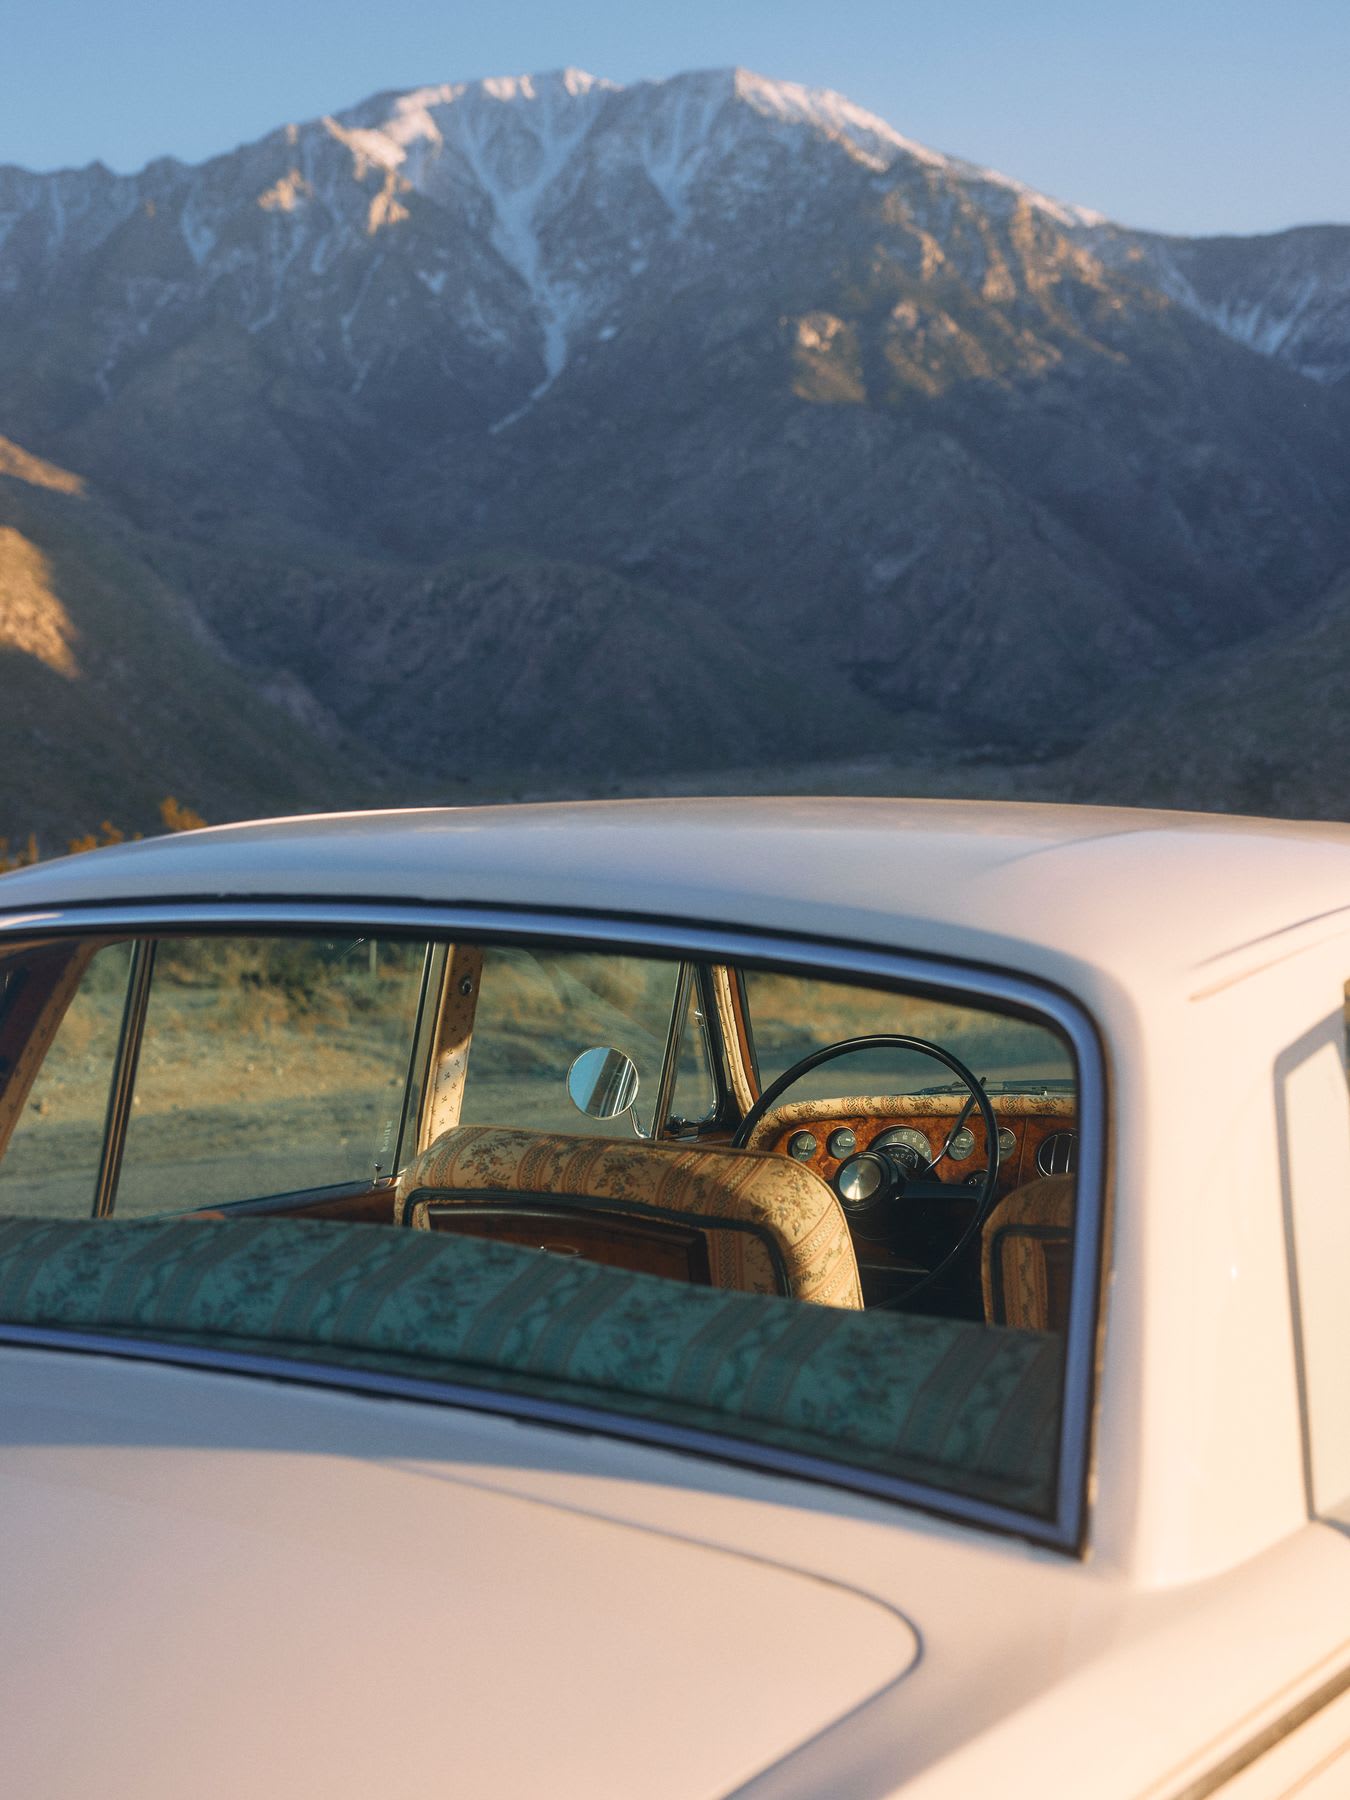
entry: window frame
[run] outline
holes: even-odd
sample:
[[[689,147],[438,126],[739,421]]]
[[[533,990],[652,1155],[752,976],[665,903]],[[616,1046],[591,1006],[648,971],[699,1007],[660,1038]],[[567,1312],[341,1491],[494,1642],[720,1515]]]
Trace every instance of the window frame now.
[[[623,950],[884,987],[975,1004],[983,1002],[1062,1032],[1075,1058],[1079,1102],[1078,1185],[1054,1509],[1045,1519],[918,1482],[857,1469],[823,1454],[781,1450],[719,1433],[629,1417],[594,1406],[245,1354],[0,1324],[0,1342],[38,1343],[424,1400],[661,1446],[887,1499],[943,1518],[1014,1536],[1081,1557],[1088,1547],[1097,1383],[1104,1327],[1106,1180],[1110,1125],[1104,1044],[1093,1018],[1076,998],[1045,980],[960,959],[851,940],[648,917],[626,918],[555,908],[473,904],[259,899],[69,905],[0,917],[0,944],[25,936],[237,934],[247,930],[299,936],[337,929],[408,938],[540,943],[573,950]]]

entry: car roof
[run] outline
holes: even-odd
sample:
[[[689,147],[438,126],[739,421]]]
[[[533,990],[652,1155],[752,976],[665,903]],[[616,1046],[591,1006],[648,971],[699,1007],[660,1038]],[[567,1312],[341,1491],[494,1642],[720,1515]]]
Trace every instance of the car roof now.
[[[1236,959],[1257,966],[1275,939],[1294,947],[1309,933],[1350,923],[1350,827],[1117,808],[938,800],[758,798],[585,802],[325,814],[220,826],[54,860],[0,878],[0,909],[17,909],[34,925],[46,908],[231,900],[459,904],[572,911],[806,934],[1007,965],[1054,978],[1081,966],[1186,980]]]

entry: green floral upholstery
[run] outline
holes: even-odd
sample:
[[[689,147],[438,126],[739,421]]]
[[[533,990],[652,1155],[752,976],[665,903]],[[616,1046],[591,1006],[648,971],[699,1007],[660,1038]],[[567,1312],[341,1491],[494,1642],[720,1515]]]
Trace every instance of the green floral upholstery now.
[[[657,1143],[538,1133],[492,1126],[463,1126],[444,1133],[400,1174],[395,1218],[404,1218],[409,1197],[419,1189],[432,1188],[469,1202],[484,1191],[561,1196],[623,1203],[639,1215],[644,1208],[705,1221],[713,1286],[771,1295],[779,1291],[770,1257],[757,1237],[741,1229],[717,1229],[717,1219],[749,1223],[771,1234],[781,1257],[792,1298],[856,1310],[862,1303],[859,1274],[847,1222],[834,1192],[815,1172],[783,1157],[684,1143]],[[423,1211],[412,1222],[426,1223]]]
[[[788,1300],[680,1284],[467,1237],[298,1220],[101,1222],[2,1219],[0,1223],[0,1321],[253,1352],[574,1402],[808,1452],[957,1490],[1042,1514],[1051,1508],[1062,1351],[1055,1338],[955,1321],[803,1306]]]

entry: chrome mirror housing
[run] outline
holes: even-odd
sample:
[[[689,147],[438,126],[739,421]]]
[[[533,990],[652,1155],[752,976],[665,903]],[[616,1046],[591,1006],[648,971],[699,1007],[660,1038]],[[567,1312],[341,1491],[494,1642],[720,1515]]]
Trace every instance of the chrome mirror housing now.
[[[639,1091],[639,1074],[631,1058],[616,1049],[605,1047],[593,1047],[580,1053],[570,1066],[567,1078],[567,1090],[574,1106],[585,1115],[600,1120],[607,1120],[632,1112]]]

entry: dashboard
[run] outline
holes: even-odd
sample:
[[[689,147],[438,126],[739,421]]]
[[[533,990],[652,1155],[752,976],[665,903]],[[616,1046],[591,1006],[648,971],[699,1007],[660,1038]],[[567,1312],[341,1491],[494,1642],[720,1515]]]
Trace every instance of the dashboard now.
[[[896,1299],[940,1262],[970,1221],[990,1164],[984,1123],[964,1092],[808,1100],[778,1106],[762,1120],[747,1147],[786,1155],[811,1167],[838,1194],[853,1237],[867,1306],[883,1305]],[[1073,1174],[1077,1155],[1077,1105],[1073,1095],[1047,1092],[993,1093],[988,1096],[998,1125],[996,1197],[1047,1175]],[[978,1287],[978,1246],[974,1246],[974,1267],[965,1271],[964,1286]],[[922,1182],[922,1194],[904,1192],[905,1177]],[[878,1183],[877,1165],[902,1179]]]

